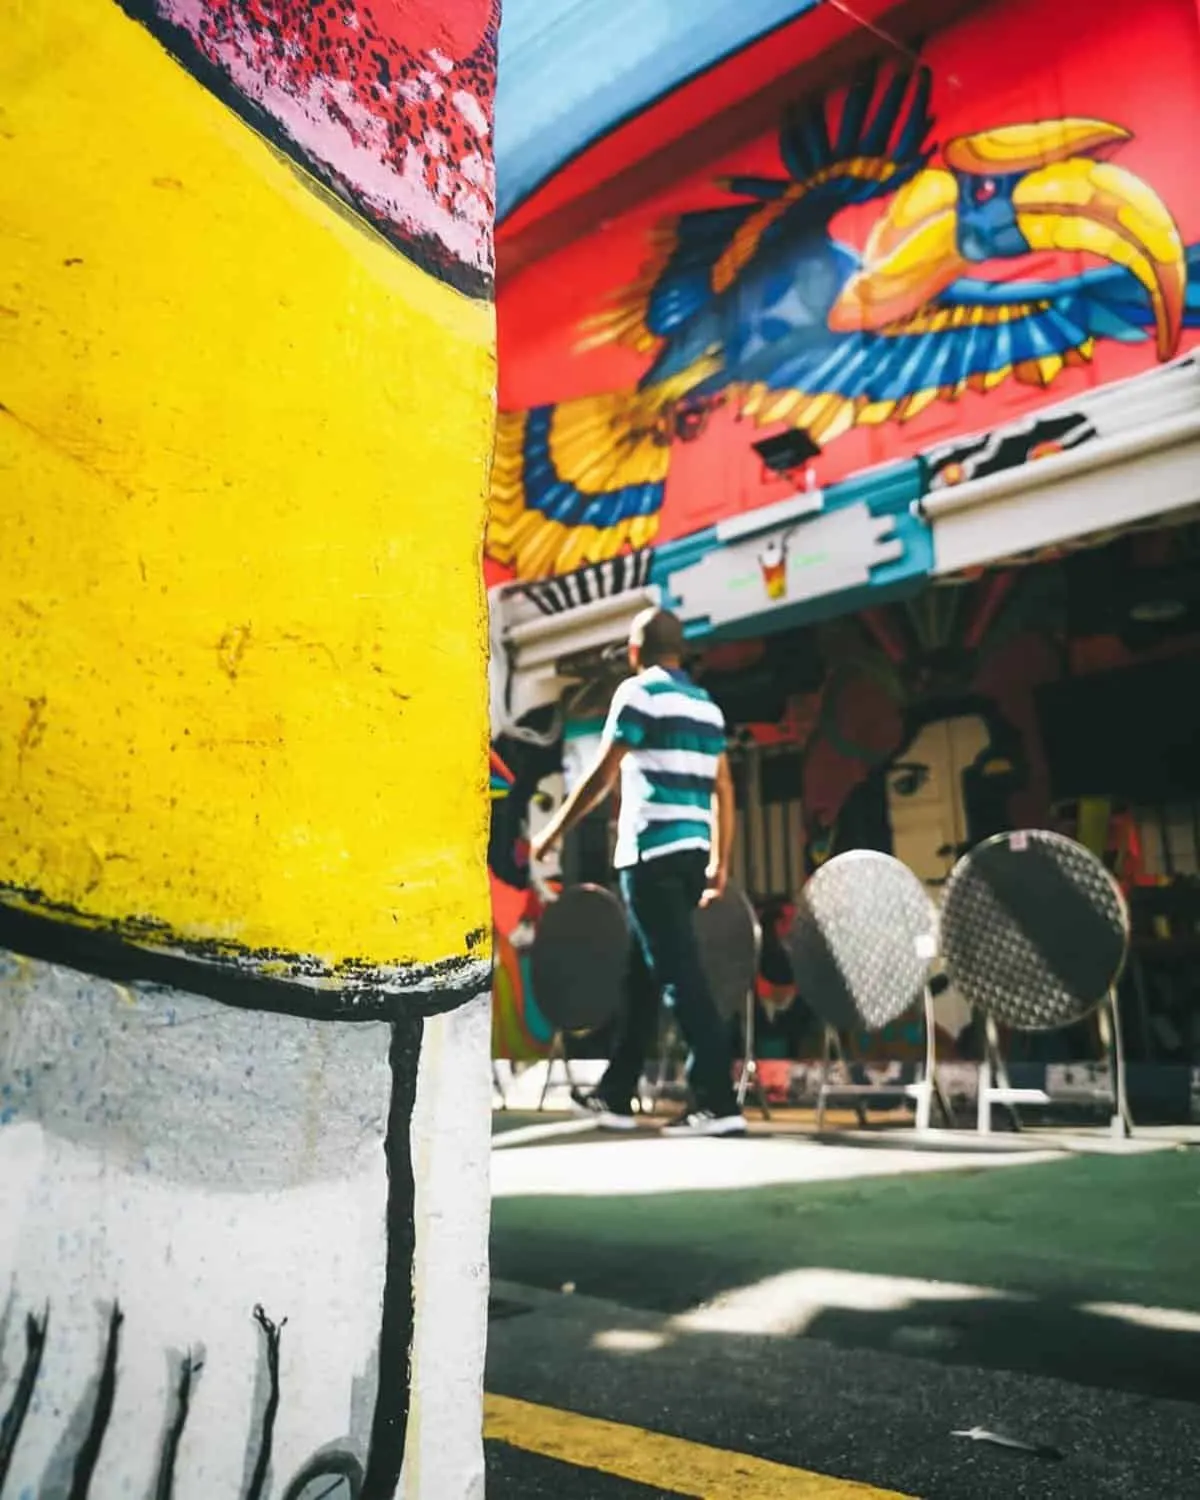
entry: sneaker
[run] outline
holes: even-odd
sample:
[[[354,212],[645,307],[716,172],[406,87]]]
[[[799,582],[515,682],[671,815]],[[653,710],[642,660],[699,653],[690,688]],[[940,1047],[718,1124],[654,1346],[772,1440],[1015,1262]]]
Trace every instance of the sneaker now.
[[[712,1110],[699,1109],[690,1112],[665,1127],[661,1134],[672,1137],[721,1137],[746,1135],[746,1126],[744,1118],[740,1113],[718,1116]]]
[[[636,1129],[636,1122],[631,1107],[627,1106],[625,1110],[618,1110],[597,1092],[584,1093],[573,1089],[571,1096],[571,1111],[578,1117],[592,1120],[598,1129],[612,1131],[631,1131]]]

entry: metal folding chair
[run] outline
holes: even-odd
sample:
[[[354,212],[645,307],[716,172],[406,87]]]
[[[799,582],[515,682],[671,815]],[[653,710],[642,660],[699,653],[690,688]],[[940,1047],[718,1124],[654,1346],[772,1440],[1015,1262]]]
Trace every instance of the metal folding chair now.
[[[1000,1044],[1000,1025],[1018,1031],[1046,1031],[1074,1024],[1095,1014],[1110,1067],[1095,1097],[1111,1107],[1110,1128],[1115,1135],[1131,1136],[1133,1127],[1126,1096],[1125,1065],[1117,987],[1129,951],[1130,919],[1122,891],[1101,861],[1082,845],[1053,831],[1029,830],[999,835],[983,842],[958,862],[947,883],[942,901],[941,930],[947,973],[984,1019],[985,1043],[979,1081],[977,1129],[984,1134],[991,1130],[993,1105],[1005,1106],[1019,1129],[1018,1105],[1046,1106],[1052,1101],[1044,1090],[1012,1088]]]
[[[787,940],[798,992],[824,1024],[825,1038],[817,1106],[817,1128],[822,1128],[829,1099],[851,1099],[861,1124],[866,1124],[866,1102],[872,1098],[904,1096],[914,1101],[916,1129],[928,1131],[935,1098],[948,1124],[950,1112],[937,1086],[936,1034],[929,982],[931,964],[937,952],[937,912],[923,884],[909,868],[887,854],[857,849],[835,857],[813,874],[802,892]],[[849,1030],[879,1031],[916,1006],[922,1006],[925,1035],[924,1070],[916,1081],[855,1082],[846,1061],[840,1035]]]
[[[609,891],[595,885],[579,885],[566,888],[558,899],[544,908],[530,952],[531,977],[539,1009],[555,1028],[538,1109],[543,1110],[553,1082],[555,1064],[560,1062],[569,1089],[575,1086],[566,1039],[569,1034],[594,1031],[611,1021],[622,1005],[629,949],[629,931],[622,905]]]
[[[755,991],[761,948],[761,928],[753,906],[743,891],[730,885],[720,898],[697,910],[695,917],[696,932],[702,960],[718,1012],[724,1021],[730,1024],[739,1013],[743,1016],[743,1059],[737,1094],[739,1106],[743,1106],[752,1091],[765,1120],[771,1116],[759,1074],[755,1046]]]

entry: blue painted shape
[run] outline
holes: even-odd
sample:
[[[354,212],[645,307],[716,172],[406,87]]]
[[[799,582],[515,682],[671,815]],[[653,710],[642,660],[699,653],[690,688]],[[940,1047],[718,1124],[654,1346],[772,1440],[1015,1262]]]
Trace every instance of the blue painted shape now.
[[[761,208],[757,202],[728,208],[701,211],[682,215],[675,226],[676,246],[647,299],[645,325],[650,332],[665,337],[684,324],[713,297],[712,278],[713,269],[746,220]]]
[[[504,218],[569,159],[668,92],[781,25],[817,7],[823,0],[693,0],[586,0],[504,0],[500,33],[495,138],[499,218]]]

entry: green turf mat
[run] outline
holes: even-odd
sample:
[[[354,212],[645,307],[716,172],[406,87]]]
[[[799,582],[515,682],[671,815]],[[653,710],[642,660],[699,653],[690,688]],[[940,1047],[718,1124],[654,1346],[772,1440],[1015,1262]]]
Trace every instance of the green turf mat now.
[[[497,1199],[493,1209],[493,1271],[504,1279],[553,1288],[571,1279],[582,1292],[664,1312],[680,1311],[721,1291],[796,1267],[819,1267],[994,1287],[1072,1303],[1110,1301],[1200,1310],[1200,1152],[1165,1152],[1133,1157],[1080,1157],[1053,1163],[758,1188],[627,1197],[553,1196]]]

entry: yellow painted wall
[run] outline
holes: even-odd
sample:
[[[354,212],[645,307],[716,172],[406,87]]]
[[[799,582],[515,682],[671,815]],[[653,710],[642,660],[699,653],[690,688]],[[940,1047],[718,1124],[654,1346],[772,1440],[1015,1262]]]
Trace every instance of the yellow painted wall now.
[[[0,10],[0,884],[106,923],[151,917],[180,938],[382,965],[457,956],[488,919],[485,877],[485,619],[479,559],[494,408],[493,312],[426,275],[321,195],[108,0],[7,0]]]

